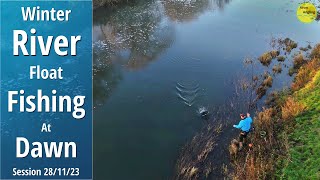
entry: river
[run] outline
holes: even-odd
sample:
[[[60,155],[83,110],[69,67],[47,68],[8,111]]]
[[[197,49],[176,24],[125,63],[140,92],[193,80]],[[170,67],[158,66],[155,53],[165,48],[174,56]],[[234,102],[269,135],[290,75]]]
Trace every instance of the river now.
[[[243,62],[244,57],[257,57],[264,52],[271,49],[269,42],[272,37],[289,37],[297,42],[301,46],[305,46],[309,43],[314,44],[320,40],[319,23],[303,24],[296,19],[296,11],[299,2],[287,0],[187,0],[145,1],[139,0],[131,4],[112,7],[101,7],[94,11],[93,37],[94,111],[94,179],[131,180],[143,180],[170,179],[174,173],[174,167],[182,146],[191,139],[194,135],[204,124],[198,112],[200,108],[204,107],[210,110],[222,104],[232,95],[233,89],[228,82],[236,77],[244,71]],[[288,85],[290,78],[279,76],[274,86],[279,88]]]

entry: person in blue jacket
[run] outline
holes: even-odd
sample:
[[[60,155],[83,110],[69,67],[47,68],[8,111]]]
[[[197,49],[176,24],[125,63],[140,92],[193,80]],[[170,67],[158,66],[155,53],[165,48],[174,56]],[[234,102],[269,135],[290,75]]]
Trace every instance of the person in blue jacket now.
[[[246,117],[244,114],[240,114],[240,117],[241,119],[238,125],[233,125],[233,127],[234,127],[241,130],[239,137],[239,150],[241,150],[243,146],[243,141],[247,136],[247,135],[250,131],[252,122],[252,118],[251,118],[249,113],[248,112]]]

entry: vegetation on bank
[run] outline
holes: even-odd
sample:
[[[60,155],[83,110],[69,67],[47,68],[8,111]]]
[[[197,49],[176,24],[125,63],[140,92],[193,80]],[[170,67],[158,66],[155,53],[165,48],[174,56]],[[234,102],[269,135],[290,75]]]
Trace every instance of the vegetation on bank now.
[[[317,44],[312,51],[307,59],[301,54],[296,55],[293,60],[293,67],[291,71],[296,74],[290,89],[277,92],[270,93],[266,101],[266,105],[262,111],[256,113],[254,120],[254,124],[255,130],[249,135],[248,142],[252,143],[252,148],[248,147],[239,153],[239,154],[234,160],[233,164],[234,170],[230,176],[234,179],[273,179],[277,178],[288,179],[320,179],[320,141],[319,143],[320,135],[320,49],[320,44]],[[283,41],[292,47],[296,47],[295,43],[290,40]],[[286,51],[291,48],[285,48]]]
[[[267,69],[261,74],[255,74],[253,70],[259,63],[256,64],[255,60],[247,57],[243,63],[253,71],[238,80],[235,84],[235,97],[232,97],[230,104],[226,104],[222,111],[214,111],[213,119],[207,121],[208,124],[183,148],[177,161],[175,179],[206,179],[212,177],[216,177],[221,178],[226,176],[231,179],[277,179],[281,178],[286,179],[295,178],[310,179],[319,178],[319,160],[315,157],[320,156],[319,149],[320,143],[315,142],[315,139],[319,139],[319,127],[316,121],[319,120],[319,102],[320,60],[320,44],[313,48],[308,44],[308,50],[304,51],[297,48],[297,43],[288,38],[285,39],[272,39],[272,50],[263,54],[256,59]],[[232,140],[229,148],[231,164],[221,157],[225,153],[222,141],[229,140],[237,136],[229,131],[231,124],[238,117],[230,116],[230,112],[244,112],[246,108],[253,110],[257,108],[258,101],[267,95],[265,104],[261,111],[256,113],[254,120],[255,131],[251,132],[247,140],[247,144],[251,143],[254,146],[246,146],[242,151],[238,152],[236,140]],[[291,75],[296,75],[290,88],[277,92],[268,92],[273,85],[276,76],[286,70]],[[217,124],[222,128],[216,131]],[[248,106],[244,107],[244,102],[248,102]],[[276,59],[278,62],[271,62]],[[225,121],[221,121],[222,116]],[[300,168],[298,164],[303,164]],[[272,65],[270,69],[268,65]]]

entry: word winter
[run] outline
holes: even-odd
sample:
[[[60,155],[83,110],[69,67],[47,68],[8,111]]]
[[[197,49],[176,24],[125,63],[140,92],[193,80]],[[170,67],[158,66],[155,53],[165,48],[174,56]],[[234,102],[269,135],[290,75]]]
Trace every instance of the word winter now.
[[[43,10],[38,6],[36,7],[32,7],[32,11],[30,7],[21,7],[22,16],[24,21],[35,21],[33,20],[40,21],[57,21],[55,20],[62,21],[68,21],[69,19],[69,15],[71,12],[71,10],[56,10],[53,8],[50,10]]]
[[[71,52],[71,56],[76,56],[76,52],[77,44],[78,41],[81,41],[81,36],[72,36],[68,39],[67,37],[61,35],[56,37],[52,36],[48,36],[45,42],[43,36],[30,36],[23,30],[14,30],[13,33],[13,51],[14,56],[19,56],[19,49],[21,50],[23,55],[26,56],[36,56],[37,48],[37,46],[39,46],[41,51],[42,56],[48,56],[50,53],[51,48],[53,40],[54,39],[54,49],[56,53],[60,56],[67,56],[69,53],[69,49]],[[30,31],[31,34],[36,34],[36,29],[32,28]],[[28,42],[30,50],[28,51],[26,46],[27,42]]]

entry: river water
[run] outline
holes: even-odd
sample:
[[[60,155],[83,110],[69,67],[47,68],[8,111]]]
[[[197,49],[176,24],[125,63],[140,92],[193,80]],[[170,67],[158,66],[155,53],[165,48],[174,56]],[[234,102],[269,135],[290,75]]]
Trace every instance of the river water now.
[[[131,180],[143,180],[170,179],[173,174],[175,164],[181,147],[192,138],[204,123],[197,111],[203,107],[209,109],[221,105],[232,95],[232,88],[227,82],[244,72],[243,63],[244,57],[256,57],[271,48],[269,44],[271,37],[289,37],[298,42],[300,46],[305,46],[309,43],[314,44],[320,40],[320,23],[303,24],[297,20],[295,13],[299,2],[284,0],[188,0],[143,1],[139,0],[131,4],[114,7],[102,7],[94,11],[93,39],[94,63],[94,179]],[[280,75],[275,83],[275,87],[280,87],[288,85],[290,79]]]

